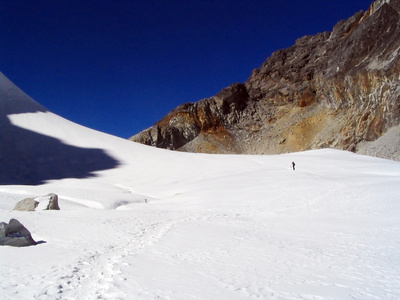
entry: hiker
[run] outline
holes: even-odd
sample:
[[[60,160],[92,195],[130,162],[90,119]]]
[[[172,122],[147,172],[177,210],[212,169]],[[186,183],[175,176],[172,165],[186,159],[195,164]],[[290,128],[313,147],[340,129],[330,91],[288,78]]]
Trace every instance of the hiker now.
[[[295,164],[296,163],[292,162],[292,169],[295,170]]]

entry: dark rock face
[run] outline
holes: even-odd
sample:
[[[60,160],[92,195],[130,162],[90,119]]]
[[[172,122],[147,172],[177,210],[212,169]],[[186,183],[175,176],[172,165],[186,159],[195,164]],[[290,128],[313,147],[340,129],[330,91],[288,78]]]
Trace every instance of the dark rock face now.
[[[328,147],[356,151],[360,142],[376,140],[391,127],[400,124],[400,0],[378,0],[373,3],[367,12],[360,11],[347,20],[340,21],[331,32],[326,32],[300,38],[292,47],[277,51],[268,58],[261,67],[255,70],[245,84],[235,84],[223,90],[215,96],[195,103],[185,104],[177,108],[152,127],[132,137],[131,140],[158,147],[196,152],[272,154]]]
[[[236,83],[224,89],[218,94],[212,98],[204,99],[195,103],[186,103],[176,108],[160,121],[153,126],[133,138],[132,140],[145,144],[162,148],[171,149],[179,149],[200,136],[207,135],[216,137],[223,135],[231,137],[227,129],[239,121],[242,111],[247,107],[248,95],[247,90],[244,84]]]
[[[39,243],[43,243],[43,241],[38,242],[34,241],[29,230],[24,227],[19,221],[15,219],[11,219],[8,224],[3,222],[0,223],[0,245],[4,245],[18,247],[22,247],[36,245]]]

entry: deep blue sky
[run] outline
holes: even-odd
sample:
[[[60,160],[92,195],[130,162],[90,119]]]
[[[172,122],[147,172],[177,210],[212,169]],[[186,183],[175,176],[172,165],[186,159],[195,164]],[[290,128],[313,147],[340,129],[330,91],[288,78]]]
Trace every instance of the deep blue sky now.
[[[300,37],[331,30],[336,23],[351,16],[359,10],[367,10],[372,0],[223,0],[216,1],[166,0],[110,0],[82,1],[66,0],[0,0],[0,70],[11,80],[29,95],[53,112],[79,124],[122,137],[127,138],[152,125],[180,104],[213,96],[223,88],[235,82],[245,82],[251,74],[252,70],[258,67],[276,50],[289,47]]]

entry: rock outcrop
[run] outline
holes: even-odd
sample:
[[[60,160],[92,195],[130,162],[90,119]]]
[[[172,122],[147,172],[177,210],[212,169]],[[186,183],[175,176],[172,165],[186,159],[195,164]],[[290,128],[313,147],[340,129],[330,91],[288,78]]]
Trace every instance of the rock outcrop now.
[[[60,210],[60,208],[58,202],[58,195],[54,194],[55,193],[51,193],[46,196],[50,199],[49,200],[48,204],[46,208],[48,210]]]
[[[388,132],[378,139],[374,141],[360,143],[357,148],[357,153],[364,155],[389,159],[397,161],[400,161],[400,125],[388,129]]]
[[[300,38],[292,47],[276,51],[264,63],[260,68],[256,69],[244,84],[236,83],[224,89],[216,96],[193,103],[183,104],[175,109],[152,127],[132,137],[133,141],[153,146],[183,151],[217,153],[273,154],[329,147],[344,150],[356,151],[361,143],[376,140],[391,128],[400,123],[400,0],[378,0],[373,3],[367,12],[360,11],[347,20],[340,21],[331,32],[325,32]]]
[[[55,193],[51,193],[49,194],[44,196],[40,196],[35,198],[27,198],[20,201],[15,205],[14,210],[21,211],[25,211],[46,210],[60,210],[60,208],[58,202],[58,197]]]
[[[234,142],[228,130],[231,126],[239,121],[242,111],[246,108],[248,100],[248,95],[247,90],[244,84],[236,83],[224,89],[214,97],[194,103],[187,103],[179,106],[152,127],[133,137],[133,140],[144,144],[173,150],[178,149],[184,150],[182,147],[188,147],[188,143],[194,140],[202,138],[202,142],[198,143],[200,147],[207,147],[207,144],[220,150],[224,149],[226,145]],[[210,152],[208,148],[201,152]],[[220,147],[216,147],[215,144],[220,144]],[[188,151],[197,151],[197,149]]]
[[[14,210],[21,211],[33,211],[38,207],[39,203],[38,201],[37,201],[33,198],[26,198],[15,204]]]

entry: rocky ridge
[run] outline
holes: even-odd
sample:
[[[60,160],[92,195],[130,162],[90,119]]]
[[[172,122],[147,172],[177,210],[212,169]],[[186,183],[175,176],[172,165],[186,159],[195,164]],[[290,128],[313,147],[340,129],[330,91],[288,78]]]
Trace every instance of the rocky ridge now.
[[[347,20],[342,20],[334,27],[332,32],[324,32],[316,35],[300,37],[292,47],[274,52],[260,68],[254,70],[249,78],[244,84],[236,83],[224,89],[213,97],[179,106],[150,128],[132,137],[131,140],[153,146],[169,149],[194,152],[221,153],[272,154],[330,147],[345,150],[356,151],[368,142],[375,141],[391,128],[400,124],[400,65],[399,61],[400,41],[400,0],[378,0],[373,3],[367,12],[360,11]]]

